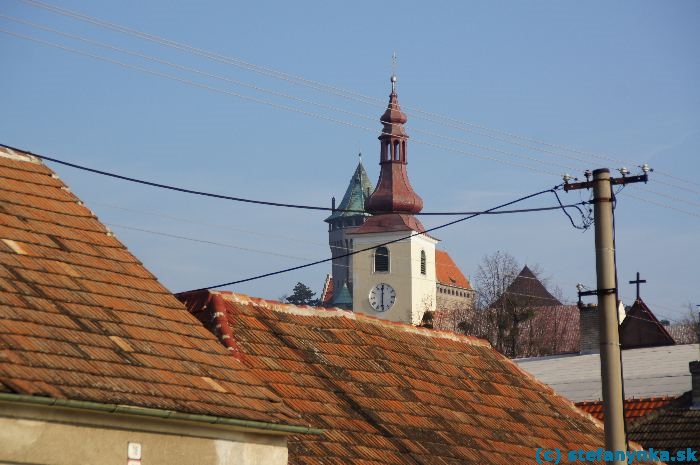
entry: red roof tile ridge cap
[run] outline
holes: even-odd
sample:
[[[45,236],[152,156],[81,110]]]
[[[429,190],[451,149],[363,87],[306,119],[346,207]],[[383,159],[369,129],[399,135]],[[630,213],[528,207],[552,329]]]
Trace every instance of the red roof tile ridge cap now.
[[[212,305],[213,316],[216,324],[217,329],[219,329],[219,338],[221,342],[235,357],[240,359],[241,354],[236,343],[236,341],[226,316],[226,308],[222,294],[212,293],[210,297]]]
[[[38,164],[42,164],[41,160],[37,157],[28,153],[20,151],[17,149],[13,149],[7,146],[0,145],[0,157],[12,159],[12,160],[23,161]]]
[[[336,307],[327,308],[325,307],[299,306],[276,301],[253,297],[243,294],[232,293],[222,296],[227,300],[242,304],[251,304],[262,305],[279,312],[303,316],[330,317],[342,317],[354,320],[361,321],[386,327],[435,338],[449,339],[458,342],[464,342],[475,346],[491,347],[489,342],[474,336],[459,334],[454,332],[418,327],[409,324],[386,320]]]

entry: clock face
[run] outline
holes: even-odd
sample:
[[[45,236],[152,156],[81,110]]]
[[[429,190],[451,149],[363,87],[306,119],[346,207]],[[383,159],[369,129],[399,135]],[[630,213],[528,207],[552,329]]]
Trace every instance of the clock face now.
[[[374,286],[369,293],[369,302],[373,309],[379,312],[384,312],[392,307],[396,299],[396,292],[390,284],[381,283]]]

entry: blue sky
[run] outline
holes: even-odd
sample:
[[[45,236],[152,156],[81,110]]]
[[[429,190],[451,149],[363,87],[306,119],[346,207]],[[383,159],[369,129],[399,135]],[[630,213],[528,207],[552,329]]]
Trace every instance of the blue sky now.
[[[122,174],[194,189],[267,200],[329,206],[331,196],[341,197],[361,153],[371,179],[377,181],[379,119],[388,98],[392,51],[398,54],[399,100],[409,117],[409,174],[428,211],[480,210],[559,184],[564,171],[579,177],[585,169],[627,167],[634,172],[645,161],[654,168],[649,185],[631,184],[619,193],[616,213],[618,265],[621,297],[631,304],[635,287],[627,284],[638,270],[647,281],[641,295],[659,317],[678,318],[686,303],[700,304],[698,273],[700,225],[700,53],[700,3],[693,1],[562,1],[442,2],[274,2],[56,1],[48,4],[226,57],[218,61],[151,42],[19,0],[5,0],[0,6],[0,29],[20,36],[0,32],[0,101],[0,143]],[[328,257],[325,213],[253,206],[156,190],[50,165],[168,288],[179,291],[231,281]],[[511,252],[522,264],[538,264],[571,302],[575,299],[576,282],[595,287],[593,232],[575,231],[561,211],[477,218],[435,233],[466,274],[472,277],[481,258],[498,250]],[[330,265],[319,266],[238,286],[231,290],[276,299],[301,280],[318,292]],[[556,199],[547,195],[522,207],[551,206]],[[561,194],[566,203],[588,199],[585,192]],[[423,218],[426,227],[437,226],[447,218]],[[64,34],[109,44],[109,50]],[[153,232],[218,243],[226,246],[173,238]],[[355,99],[342,98],[338,89],[354,93]],[[268,69],[255,71],[240,61]],[[333,87],[311,88],[309,81]],[[126,49],[142,56],[129,55],[114,49]]]

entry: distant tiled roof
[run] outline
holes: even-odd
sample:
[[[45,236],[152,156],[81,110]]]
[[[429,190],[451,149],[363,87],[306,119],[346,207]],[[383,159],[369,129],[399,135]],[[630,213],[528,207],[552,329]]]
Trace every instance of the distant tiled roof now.
[[[560,301],[550,294],[541,282],[526,265],[519,274],[506,290],[490,307],[500,307],[506,305],[516,305],[520,307],[531,307],[558,306],[562,305]]]
[[[289,463],[309,465],[334,464],[451,464],[472,463],[495,464],[534,463],[534,451],[539,447],[570,449],[603,447],[603,434],[600,426],[546,386],[536,381],[483,341],[470,337],[389,322],[346,311],[295,306],[223,292],[212,293],[204,291],[179,295],[191,311],[216,335],[229,334],[240,351],[242,360],[310,424],[325,430],[322,436],[296,435],[289,438]],[[219,311],[226,315],[227,328],[211,321]],[[212,296],[220,296],[219,305],[206,305]]]
[[[320,303],[325,306],[330,303],[333,295],[333,280],[331,274],[327,274],[325,280],[320,299]]]
[[[564,354],[579,353],[580,322],[578,305],[561,305],[540,307],[533,309],[533,316],[520,324],[518,334],[518,357],[529,357]]]
[[[436,276],[438,283],[448,286],[452,286],[467,289],[471,289],[471,286],[468,280],[446,251],[436,250],[435,253],[435,262]]]
[[[652,447],[656,450],[666,450],[673,454],[680,450],[684,451],[689,448],[700,453],[700,409],[691,408],[691,396],[690,391],[676,402],[653,412],[646,416],[632,423],[628,428],[628,435],[630,439],[642,445],[647,449]],[[689,460],[683,461],[675,460],[673,464],[689,464],[698,462]]]
[[[298,417],[242,363],[230,354],[184,307],[98,220],[68,189],[50,169],[32,155],[0,146],[0,392],[143,407],[272,423],[299,424]]]
[[[644,398],[662,396],[677,396],[691,389],[691,379],[687,364],[698,357],[699,344],[681,345],[622,350],[625,395],[629,398]],[[575,402],[601,400],[602,394],[600,376],[600,354],[587,354],[585,355],[569,355],[515,359],[520,366],[541,381],[551,386],[557,392]]]
[[[628,423],[633,420],[643,417],[660,408],[664,407],[677,400],[678,396],[672,397],[665,396],[663,397],[638,398],[625,399],[624,404],[624,410],[625,418]],[[604,421],[603,405],[602,401],[587,401],[583,402],[577,402],[576,406],[590,414],[600,421]]]
[[[363,166],[361,161],[360,161],[351,179],[341,202],[336,209],[325,221],[328,222],[340,217],[363,215],[369,216],[369,213],[365,213],[365,208],[364,206],[365,200],[373,190],[373,186]]]
[[[626,313],[626,316],[620,326],[620,342],[622,349],[671,345],[675,344],[674,340],[665,328],[641,298],[638,298]]]

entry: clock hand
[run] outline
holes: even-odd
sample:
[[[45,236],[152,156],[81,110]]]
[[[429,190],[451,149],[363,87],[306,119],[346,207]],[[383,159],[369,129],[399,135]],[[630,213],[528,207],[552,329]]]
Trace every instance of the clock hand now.
[[[381,307],[383,311],[384,309],[384,284],[382,284],[381,289]]]

